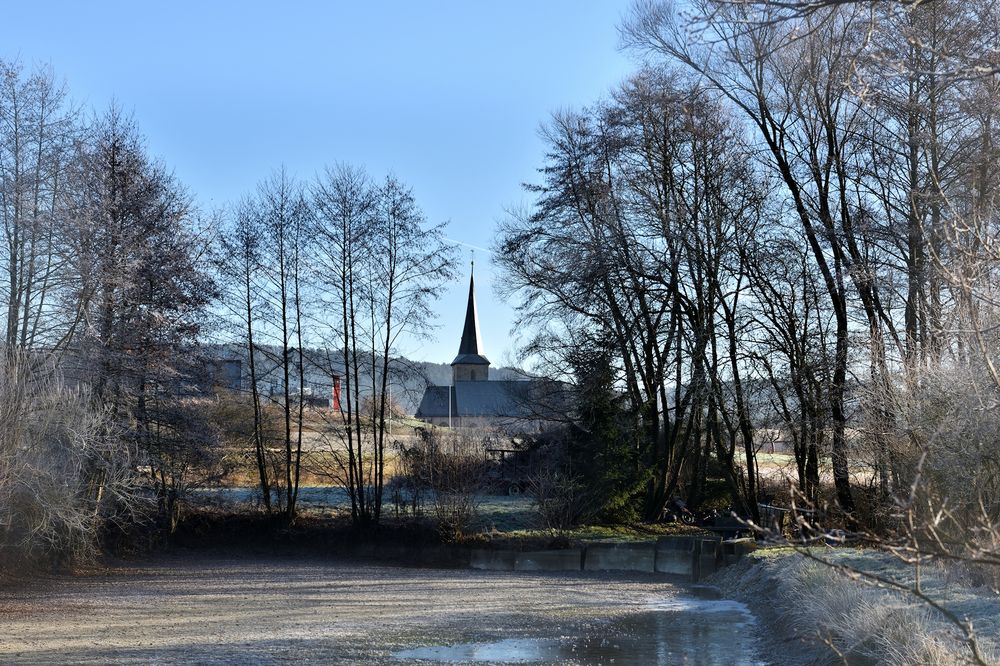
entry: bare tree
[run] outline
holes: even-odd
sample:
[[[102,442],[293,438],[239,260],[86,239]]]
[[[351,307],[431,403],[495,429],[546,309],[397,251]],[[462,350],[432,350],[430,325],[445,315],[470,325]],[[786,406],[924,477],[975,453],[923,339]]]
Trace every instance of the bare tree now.
[[[282,445],[284,458],[281,470],[284,487],[283,508],[286,521],[295,521],[302,457],[305,383],[304,378],[303,298],[304,291],[302,262],[305,242],[304,230],[311,214],[302,188],[282,169],[260,184],[251,204],[258,228],[263,231],[264,242],[260,248],[261,266],[265,282],[264,293],[271,315],[266,329],[277,344],[277,368],[280,391],[278,401],[283,421]]]
[[[825,456],[829,414],[827,391],[831,381],[832,351],[829,337],[831,313],[823,307],[823,288],[821,279],[810,260],[808,249],[795,236],[787,237],[780,228],[765,233],[745,248],[749,256],[746,264],[751,274],[750,285],[756,307],[751,345],[753,362],[760,366],[773,393],[772,408],[792,439],[799,493],[815,506],[820,504],[820,457]]]
[[[946,79],[963,80],[994,76],[1000,69],[1000,51],[995,46],[1000,29],[1000,21],[990,0],[976,0],[969,2],[952,2],[948,0],[718,0],[713,6],[726,9],[735,8],[746,12],[755,25],[773,25],[810,19],[828,20],[832,10],[861,11],[870,34],[880,36],[868,44],[872,55],[879,60],[881,70],[902,77],[926,71],[910,59],[913,52],[918,52],[925,58],[938,61],[936,71]],[[935,39],[919,28],[914,30],[913,18],[923,14],[940,12],[942,6],[951,6],[945,11],[962,16],[967,25],[975,27],[977,38],[956,49]],[[890,41],[898,37],[910,46],[911,55],[889,54],[880,49],[880,44],[886,36]],[[714,19],[714,14],[693,12],[691,18],[697,22]],[[646,2],[651,6],[658,3]]]
[[[365,172],[347,165],[340,164],[327,170],[314,186],[312,197],[315,219],[314,238],[318,293],[326,311],[335,313],[324,322],[329,329],[334,356],[328,359],[327,373],[344,377],[344,399],[341,403],[340,423],[334,422],[334,454],[338,471],[344,475],[340,480],[348,488],[352,507],[352,520],[359,525],[368,524],[372,520],[374,496],[365,490],[372,481],[364,457],[365,448],[362,441],[360,373],[363,362],[360,352],[364,347],[364,339],[359,337],[358,322],[362,310],[363,268],[368,250],[366,230],[370,227],[375,205],[371,183]],[[339,448],[340,440],[345,442],[346,460]]]
[[[408,188],[391,176],[377,187],[363,171],[343,164],[327,170],[313,188],[315,223],[313,228],[316,286],[320,297],[335,314],[322,320],[339,350],[329,360],[327,372],[344,377],[346,400],[341,404],[340,424],[335,424],[332,445],[345,448],[336,457],[338,470],[351,496],[353,520],[361,527],[379,523],[383,498],[389,393],[395,364],[391,361],[401,335],[426,335],[430,327],[429,302],[436,297],[441,284],[452,276],[452,249],[444,242],[442,225],[428,225]]]
[[[406,334],[418,338],[429,333],[432,321],[431,302],[438,297],[441,285],[453,277],[453,248],[444,241],[444,224],[428,225],[417,205],[411,191],[393,176],[388,176],[376,193],[376,209],[375,226],[370,230],[375,240],[372,254],[373,264],[367,303],[371,318],[372,397],[374,410],[370,413],[375,471],[373,520],[378,523],[381,513],[387,442],[387,425],[390,384],[391,360],[401,335]]]
[[[832,447],[833,469],[839,504],[849,517],[855,508],[851,487],[845,431],[848,417],[845,406],[849,358],[851,300],[850,285],[857,289],[875,346],[883,338],[885,313],[859,238],[860,213],[853,190],[849,146],[860,109],[847,85],[859,46],[865,37],[855,15],[846,13],[831,17],[809,15],[799,24],[760,22],[745,8],[709,2],[698,4],[698,11],[709,17],[703,41],[692,45],[667,5],[640,5],[623,30],[629,44],[686,65],[707,80],[753,123],[786,189],[823,279],[831,307],[836,315],[836,344],[830,400],[833,426]],[[788,31],[801,30],[806,36],[789,44]]]
[[[8,348],[31,348],[43,344],[50,347],[58,343],[73,320],[72,313],[61,309],[60,289],[66,286],[66,275],[63,269],[62,225],[66,222],[61,206],[73,144],[79,132],[76,112],[67,104],[65,87],[57,85],[50,70],[37,68],[26,75],[20,64],[0,62],[0,220],[3,230],[2,253],[0,259],[5,275],[3,294],[5,327],[4,342]]]
[[[245,341],[250,397],[253,410],[253,424],[251,437],[262,501],[268,515],[272,512],[272,482],[264,426],[264,412],[262,404],[260,387],[261,379],[257,364],[259,353],[255,334],[262,320],[261,286],[262,272],[262,230],[257,207],[251,198],[242,199],[233,209],[231,224],[221,238],[220,272],[228,281],[229,302],[232,313],[239,321],[238,335]]]

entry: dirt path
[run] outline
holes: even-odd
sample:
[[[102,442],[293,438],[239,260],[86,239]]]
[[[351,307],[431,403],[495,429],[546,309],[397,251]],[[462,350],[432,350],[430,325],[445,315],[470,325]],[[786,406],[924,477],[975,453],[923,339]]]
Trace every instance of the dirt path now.
[[[390,655],[400,649],[429,644],[571,634],[647,607],[650,602],[676,595],[678,589],[651,575],[537,575],[502,572],[417,569],[314,560],[266,558],[212,558],[196,555],[167,557],[139,566],[112,568],[98,575],[54,578],[25,589],[0,592],[0,663],[130,663],[187,664],[250,663],[397,664]]]

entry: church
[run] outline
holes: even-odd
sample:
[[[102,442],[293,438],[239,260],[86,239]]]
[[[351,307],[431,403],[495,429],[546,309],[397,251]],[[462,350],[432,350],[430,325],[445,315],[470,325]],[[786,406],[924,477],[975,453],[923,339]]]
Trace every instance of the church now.
[[[476,306],[474,274],[470,278],[469,294],[463,331],[457,356],[452,362],[452,384],[443,386],[430,386],[426,389],[415,415],[419,419],[435,425],[451,427],[497,427],[524,432],[537,431],[551,418],[543,418],[541,407],[548,383],[538,380],[489,380],[490,361],[484,355]]]

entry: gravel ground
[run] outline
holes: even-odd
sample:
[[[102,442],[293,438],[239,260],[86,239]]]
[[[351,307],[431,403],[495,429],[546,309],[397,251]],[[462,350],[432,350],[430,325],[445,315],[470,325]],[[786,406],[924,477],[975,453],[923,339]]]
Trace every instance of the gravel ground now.
[[[210,557],[202,555],[174,555],[138,565],[124,565],[73,577],[54,577],[14,590],[0,590],[0,664],[96,663],[249,663],[400,664],[391,655],[398,650],[426,645],[579,634],[634,613],[648,612],[650,603],[674,597],[682,590],[651,575],[542,574],[406,568],[305,559]]]

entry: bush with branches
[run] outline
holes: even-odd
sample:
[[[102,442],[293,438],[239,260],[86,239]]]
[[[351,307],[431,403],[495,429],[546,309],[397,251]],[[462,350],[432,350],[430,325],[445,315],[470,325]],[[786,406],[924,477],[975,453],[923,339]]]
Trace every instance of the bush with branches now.
[[[415,514],[424,496],[432,502],[432,512],[440,535],[447,541],[459,540],[472,526],[477,516],[480,498],[486,484],[486,478],[483,459],[483,447],[488,435],[477,431],[446,431],[438,429],[418,429],[419,441],[414,447],[401,449],[400,456],[403,474],[396,477],[393,485],[405,490]]]
[[[146,505],[135,479],[134,452],[114,430],[109,417],[83,392],[66,387],[53,366],[17,351],[7,350],[0,355],[0,562],[71,562],[95,556],[101,536],[108,523],[141,511]]]

